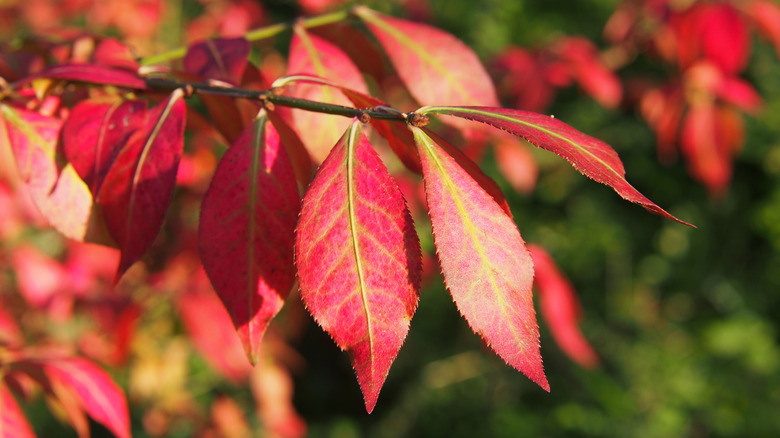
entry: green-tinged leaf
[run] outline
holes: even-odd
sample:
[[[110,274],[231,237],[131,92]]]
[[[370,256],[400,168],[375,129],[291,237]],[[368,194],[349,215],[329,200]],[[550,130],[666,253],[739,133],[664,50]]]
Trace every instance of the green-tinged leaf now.
[[[433,230],[434,240],[445,283],[461,313],[474,331],[480,335],[493,350],[511,366],[519,370],[548,392],[549,386],[543,370],[539,344],[539,333],[532,299],[533,263],[516,226],[491,196],[432,139],[421,128],[412,127],[422,164],[427,202]]]

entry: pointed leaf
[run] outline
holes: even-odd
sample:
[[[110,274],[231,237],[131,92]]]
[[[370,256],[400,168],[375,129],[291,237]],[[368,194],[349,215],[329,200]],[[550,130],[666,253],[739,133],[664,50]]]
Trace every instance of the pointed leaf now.
[[[214,79],[234,85],[239,85],[248,61],[248,57],[251,47],[249,41],[242,37],[236,38],[222,38],[203,41],[190,46],[183,60],[185,70],[204,79]]]
[[[36,435],[24,413],[9,390],[0,379],[0,438],[34,438]]]
[[[66,236],[78,240],[84,239],[86,232],[92,205],[92,198],[87,187],[78,176],[70,164],[60,170],[57,165],[56,146],[62,123],[59,119],[45,116],[28,110],[2,105],[0,107],[2,118],[5,122],[8,139],[15,157],[20,177],[25,183],[31,197],[43,216],[48,220],[51,225]]]
[[[88,414],[96,421],[104,425],[119,438],[130,437],[130,424],[127,403],[124,395],[120,389],[106,372],[90,362],[79,358],[49,360],[43,364],[44,370],[49,379],[60,381],[74,389],[81,403]]]
[[[295,280],[293,257],[294,232],[299,206],[299,197],[293,170],[274,126],[263,116],[245,130],[227,152],[218,166],[210,187],[202,202],[199,235],[201,259],[214,288],[231,316],[250,361],[256,362],[261,339],[271,319],[279,312]]]
[[[498,355],[548,392],[549,386],[543,370],[539,344],[539,333],[532,299],[533,263],[516,226],[491,196],[438,145],[422,129],[412,128],[420,152],[426,195],[436,248],[445,282],[459,310],[474,331],[479,334]]]
[[[578,324],[582,315],[582,309],[573,286],[561,272],[548,252],[537,245],[527,245],[533,261],[535,269],[535,283],[539,291],[539,305],[542,316],[549,327],[553,337],[562,351],[574,361],[584,368],[593,368],[599,364],[599,358],[580,330]]]
[[[367,87],[360,72],[346,54],[337,47],[321,38],[306,32],[303,28],[296,28],[290,47],[288,66],[288,73],[297,74],[309,74],[328,79],[342,85],[347,85],[361,92],[367,93]],[[301,110],[293,110],[293,117],[295,124],[315,162],[321,163],[328,154],[331,148],[349,124],[349,120],[345,118],[335,118],[330,115]],[[341,94],[324,87],[305,84],[295,85],[291,93],[292,96],[316,101],[349,106],[351,101]]]
[[[66,157],[84,182],[88,185],[93,196],[97,195],[104,179],[116,156],[135,131],[142,128],[145,121],[146,109],[146,102],[118,100],[109,103],[87,100],[78,104],[72,111],[62,128],[62,145]]]
[[[693,226],[671,215],[643,195],[627,182],[623,165],[615,151],[607,143],[587,135],[558,120],[553,117],[531,112],[500,108],[474,107],[437,107],[423,107],[417,112],[421,114],[442,114],[455,116],[487,124],[521,137],[538,147],[553,152],[569,161],[575,169],[594,180],[612,187],[623,199],[636,203],[651,212],[687,225]]]
[[[428,25],[386,16],[364,7],[356,7],[355,12],[367,25],[384,49],[402,80],[415,99],[423,105],[471,105],[500,106],[492,81],[475,53],[462,42],[450,34]]]
[[[134,263],[141,257],[152,244],[160,229],[172,195],[183,147],[183,135],[186,109],[182,90],[175,90],[167,100],[149,110],[146,125],[133,136],[119,154],[107,174],[97,200],[102,206],[108,229],[122,253],[115,281]]]
[[[407,334],[411,318],[417,306],[421,272],[421,258],[418,239],[400,190],[355,121],[320,167],[304,199],[296,237],[296,259],[302,299],[314,318],[341,348],[348,351],[362,391],[367,411],[372,411],[389,370]]]

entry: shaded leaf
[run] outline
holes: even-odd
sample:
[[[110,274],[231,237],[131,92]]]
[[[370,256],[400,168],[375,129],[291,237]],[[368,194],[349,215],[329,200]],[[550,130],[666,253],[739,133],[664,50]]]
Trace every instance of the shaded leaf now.
[[[102,206],[108,230],[122,251],[115,281],[119,279],[130,266],[138,260],[152,244],[160,229],[175,185],[177,171],[183,148],[183,135],[186,109],[182,90],[175,90],[167,100],[149,110],[145,125],[132,136],[115,160],[104,181],[97,200]]]
[[[0,382],[0,438],[34,438],[36,435],[24,413],[7,387],[1,379]]]
[[[549,385],[544,374],[539,345],[539,332],[532,300],[533,263],[516,226],[491,196],[438,145],[422,129],[412,128],[420,152],[427,200],[435,244],[445,283],[459,310],[474,331],[482,337],[491,348],[511,366],[519,370],[548,392]]]
[[[242,37],[236,38],[223,38],[206,40],[189,46],[183,61],[183,66],[187,72],[198,76],[204,79],[214,79],[234,85],[240,85],[248,60],[248,56],[251,48],[249,41]]]
[[[500,106],[492,81],[474,52],[462,42],[450,34],[428,25],[390,17],[376,12],[364,7],[356,7],[355,12],[367,25],[384,49],[402,80],[415,99],[422,104]]]
[[[411,318],[417,306],[421,271],[421,259],[419,241],[400,190],[365,137],[358,122],[354,122],[320,167],[304,199],[296,236],[296,259],[302,299],[314,318],[342,349],[348,351],[362,391],[367,411],[372,411],[389,370],[407,334]]]
[[[474,107],[437,107],[422,107],[417,113],[426,114],[443,114],[455,116],[487,124],[521,137],[538,147],[553,152],[569,161],[575,169],[596,181],[612,187],[622,198],[640,205],[651,212],[690,226],[692,225],[678,219],[661,208],[644,196],[626,181],[624,167],[617,154],[611,147],[602,141],[587,135],[558,120],[553,117],[531,112],[500,108]]]
[[[327,79],[339,84],[348,86],[360,92],[367,93],[367,87],[359,70],[344,52],[336,46],[319,37],[306,32],[303,28],[296,27],[289,51],[288,74],[308,74]],[[331,115],[295,109],[292,112],[296,127],[315,162],[322,163],[332,147],[350,123],[348,118],[335,118]],[[315,85],[299,84],[289,93],[295,97],[334,104],[349,106],[351,101],[335,90]]]
[[[292,167],[296,179],[301,187],[307,187],[311,178],[312,170],[312,163],[309,154],[300,138],[293,128],[275,111],[268,111],[267,114],[268,119],[275,129],[280,138],[280,141],[286,152]]]
[[[88,64],[61,64],[51,66],[32,76],[25,78],[25,80],[31,80],[40,78],[66,80],[94,84],[111,85],[121,87],[136,89],[146,89],[146,83],[137,73],[122,69],[109,67],[97,64]]]
[[[88,186],[94,197],[98,194],[103,181],[113,161],[135,131],[143,127],[146,114],[146,102],[118,100],[109,103],[87,100],[76,105],[63,125],[62,132],[62,143],[64,154],[81,178]]]
[[[527,245],[534,263],[535,273],[535,283],[539,291],[539,305],[542,316],[549,327],[552,335],[558,345],[567,356],[584,368],[593,368],[599,364],[599,358],[580,330],[578,324],[582,317],[582,309],[574,288],[565,276],[559,270],[551,256],[542,248],[536,245]]]
[[[42,364],[46,375],[52,380],[58,380],[74,389],[85,411],[96,421],[102,424],[118,437],[122,438],[131,436],[128,407],[124,394],[105,371],[88,361],[77,358],[68,358],[47,361]]]
[[[199,235],[201,259],[213,286],[231,316],[250,361],[256,362],[261,339],[271,319],[279,312],[295,280],[293,257],[294,231],[299,205],[299,198],[294,174],[285,150],[273,125],[263,116],[246,129],[228,150],[218,166],[210,187],[202,202]]]

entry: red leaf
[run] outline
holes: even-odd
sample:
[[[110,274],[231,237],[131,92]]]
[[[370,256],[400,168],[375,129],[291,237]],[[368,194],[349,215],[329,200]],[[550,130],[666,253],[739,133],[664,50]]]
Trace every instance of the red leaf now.
[[[744,139],[744,135],[741,116],[735,113],[733,109],[723,111],[710,104],[694,105],[688,110],[683,124],[680,142],[680,147],[687,160],[689,172],[696,180],[707,186],[712,196],[718,197],[725,194],[732,176],[732,161],[736,150],[741,146]]]
[[[133,136],[119,154],[107,174],[98,197],[98,202],[102,205],[107,227],[122,253],[115,280],[119,279],[129,267],[139,259],[152,244],[160,229],[175,185],[177,171],[183,148],[183,134],[186,110],[182,90],[175,90],[167,100],[149,110],[145,126]]]
[[[247,60],[251,47],[250,43],[243,37],[238,38],[223,38],[203,41],[190,46],[183,60],[184,67],[187,72],[205,79],[214,79],[234,85],[239,85],[247,64]]]
[[[780,6],[773,1],[765,0],[753,0],[747,6],[747,14],[754,22],[758,28],[763,34],[774,46],[779,58],[780,56]]]
[[[276,130],[263,115],[254,125],[247,128],[229,149],[218,166],[210,187],[203,200],[199,233],[200,252],[204,267],[217,293],[231,316],[250,361],[256,362],[261,339],[271,319],[279,312],[295,280],[293,257],[294,232],[299,204],[299,197],[293,171]]]
[[[367,411],[372,411],[389,370],[407,334],[411,318],[417,306],[421,271],[421,258],[418,238],[400,190],[363,134],[358,122],[354,122],[320,167],[304,199],[296,237],[296,259],[302,299],[314,318],[341,348],[348,351],[362,391]]]
[[[569,37],[562,39],[556,43],[553,49],[564,61],[568,66],[570,73],[577,81],[584,90],[600,104],[606,108],[614,108],[618,106],[622,97],[622,88],[618,77],[602,63],[597,47],[593,43],[582,37]]]
[[[65,155],[83,181],[88,185],[93,196],[97,196],[103,181],[113,161],[135,131],[141,128],[145,122],[146,102],[117,100],[109,103],[87,100],[80,103],[74,108],[62,127],[62,144]]]
[[[112,85],[120,87],[139,89],[146,89],[146,83],[137,73],[128,71],[123,69],[108,67],[96,64],[60,64],[49,67],[42,71],[25,79],[30,80],[40,78],[56,79],[83,82],[94,84]]]
[[[474,331],[480,335],[494,351],[510,365],[519,370],[548,392],[549,385],[544,374],[539,346],[539,333],[532,299],[533,263],[516,226],[491,196],[438,145],[419,128],[412,128],[420,153],[428,207],[432,225],[435,244],[445,282],[459,310]]]
[[[562,274],[547,251],[536,245],[528,245],[535,269],[535,283],[539,291],[540,307],[542,315],[549,327],[554,339],[564,353],[584,368],[592,368],[598,365],[599,359],[591,346],[578,327],[582,312],[580,303],[573,287],[566,277]]]
[[[678,219],[662,209],[639,192],[626,181],[624,167],[617,154],[610,146],[598,139],[591,137],[552,117],[530,112],[499,108],[475,107],[437,107],[424,107],[416,112],[423,114],[445,114],[464,118],[487,124],[521,137],[540,148],[553,152],[569,161],[575,169],[594,180],[612,187],[622,198],[640,205],[651,212],[690,226],[692,225]]]
[[[44,372],[52,380],[57,380],[75,389],[79,400],[88,414],[96,421],[102,424],[118,437],[131,437],[128,408],[124,395],[108,374],[92,363],[83,359],[75,358],[49,360],[43,363]]]
[[[357,7],[353,10],[367,25],[384,49],[402,80],[415,99],[422,104],[500,106],[492,81],[474,52],[462,42],[450,34],[431,26],[386,16],[364,7]]]
[[[10,391],[0,379],[0,438],[34,438],[36,435],[24,413],[17,403]]]
[[[45,116],[29,111],[0,104],[1,115],[5,122],[9,141],[16,160],[20,178],[25,182],[30,195],[37,207],[50,224],[66,236],[78,240],[84,239],[86,232],[92,205],[92,198],[87,187],[69,164],[60,170],[56,163],[56,145],[62,123],[59,119]]]
[[[319,37],[308,33],[302,28],[296,27],[290,48],[288,66],[288,74],[308,74],[327,79],[339,84],[348,86],[362,93],[367,93],[367,87],[359,70],[344,52],[336,46]],[[318,163],[322,162],[350,122],[348,118],[335,118],[331,115],[295,109],[292,112],[295,124],[313,159]],[[349,106],[351,101],[341,94],[317,85],[299,84],[290,92],[292,96],[316,101]]]
[[[523,194],[527,194],[533,191],[538,177],[538,165],[526,142],[510,137],[508,138],[502,137],[495,140],[493,148],[495,157],[495,161],[498,168],[502,175],[512,187],[516,191]]]
[[[252,369],[246,359],[246,354],[240,341],[236,336],[230,316],[217,296],[211,289],[208,279],[204,271],[200,270],[193,274],[191,283],[177,298],[177,306],[182,322],[195,346],[207,362],[223,375],[237,384],[245,381]]]

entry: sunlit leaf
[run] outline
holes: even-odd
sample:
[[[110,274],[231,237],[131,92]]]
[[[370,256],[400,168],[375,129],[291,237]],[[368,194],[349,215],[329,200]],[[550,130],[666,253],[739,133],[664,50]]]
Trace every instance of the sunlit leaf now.
[[[69,163],[59,170],[57,163],[56,146],[62,124],[59,119],[42,115],[28,110],[2,105],[0,107],[2,118],[5,122],[8,139],[15,157],[20,178],[25,184],[34,203],[51,225],[66,236],[78,240],[83,239],[86,233],[92,206],[92,198],[87,187]]]
[[[515,224],[487,192],[420,128],[412,128],[420,152],[427,201],[434,239],[445,283],[461,313],[474,331],[480,335],[493,350],[511,366],[519,370],[544,389],[550,391],[543,369],[539,344],[539,333],[532,299],[533,263]]]
[[[367,25],[384,49],[402,80],[415,99],[423,105],[465,105],[500,106],[492,81],[474,52],[462,42],[450,34],[429,25],[386,16],[364,7],[357,7],[354,11]]]
[[[117,273],[116,280],[134,263],[141,257],[152,244],[160,229],[172,195],[183,147],[183,135],[186,109],[181,90],[176,90],[168,99],[149,110],[145,126],[134,134],[119,154],[107,174],[97,200],[101,204],[109,231],[122,253]]]
[[[406,336],[412,316],[417,306],[421,269],[419,242],[400,190],[361,131],[359,123],[354,122],[320,167],[304,199],[296,237],[296,258],[302,299],[314,318],[342,349],[348,351],[362,391],[367,411],[372,411],[389,370]]]
[[[626,181],[624,167],[617,154],[610,146],[602,141],[587,135],[558,120],[553,117],[531,112],[500,108],[474,107],[436,107],[421,108],[418,112],[422,114],[442,114],[455,116],[487,124],[514,134],[543,149],[553,152],[569,161],[572,166],[580,172],[596,181],[612,187],[622,198],[640,205],[651,212],[687,225],[689,224],[673,216],[648,199]]]
[[[336,46],[318,37],[307,32],[302,28],[296,28],[290,47],[288,69],[288,74],[308,74],[328,79],[337,83],[367,94],[367,87],[359,70],[344,52]],[[301,110],[293,110],[293,118],[297,129],[315,162],[322,162],[350,122],[345,118],[335,118],[331,115]],[[349,106],[351,101],[335,90],[315,85],[299,84],[294,86],[290,94],[295,97],[334,104]]]
[[[295,280],[293,260],[294,231],[299,207],[299,197],[292,167],[275,128],[264,115],[248,127],[228,150],[218,166],[210,187],[202,202],[199,235],[201,259],[214,288],[231,316],[250,361],[255,363],[262,337],[271,319],[279,312]]]

